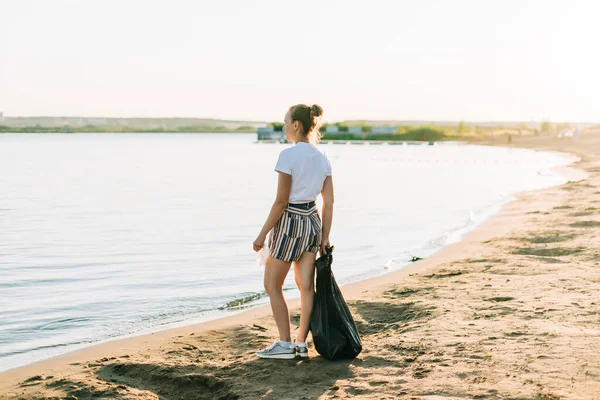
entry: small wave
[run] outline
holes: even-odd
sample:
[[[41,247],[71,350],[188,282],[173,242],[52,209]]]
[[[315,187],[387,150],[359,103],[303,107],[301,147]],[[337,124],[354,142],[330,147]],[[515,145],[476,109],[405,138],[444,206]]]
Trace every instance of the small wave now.
[[[247,294],[243,297],[230,301],[223,306],[222,306],[217,309],[222,310],[227,310],[243,308],[247,307],[248,303],[250,303],[265,297],[267,296],[267,292],[263,291],[259,292]]]
[[[49,345],[45,345],[28,348],[17,350],[10,351],[0,354],[0,358],[29,353],[43,350],[54,349],[79,345],[82,344],[90,344],[94,341],[75,341],[68,343],[61,343]],[[4,369],[0,369],[1,372]]]
[[[418,261],[424,258],[416,254],[420,251],[411,252],[403,253],[402,256],[390,259],[385,263],[383,269],[386,270],[392,270],[409,264],[410,263]]]
[[[258,304],[253,304],[269,295],[264,291],[260,292],[240,293],[243,297],[237,298],[216,309],[221,311],[225,310],[227,311],[245,309]],[[293,291],[297,289],[295,285],[287,285],[282,288],[283,292],[289,291]]]
[[[464,224],[457,228],[446,232],[440,237],[433,239],[430,243],[431,247],[443,247],[458,242],[463,239],[464,235],[474,229],[483,222],[490,218],[492,216],[499,212],[503,205],[515,198],[515,197],[504,193],[502,195],[502,199],[493,205],[481,211],[477,212],[471,211]]]

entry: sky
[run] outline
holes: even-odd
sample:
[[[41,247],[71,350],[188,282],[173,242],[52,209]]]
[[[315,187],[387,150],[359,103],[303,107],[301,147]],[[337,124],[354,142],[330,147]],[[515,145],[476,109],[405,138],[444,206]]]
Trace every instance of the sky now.
[[[7,116],[199,117],[236,120],[281,121],[288,107],[296,103],[319,104],[324,108],[324,122],[354,119],[400,120],[600,122],[600,54],[598,50],[600,3],[594,0],[417,0],[359,1],[311,0],[293,1],[271,0],[0,0],[0,112]]]

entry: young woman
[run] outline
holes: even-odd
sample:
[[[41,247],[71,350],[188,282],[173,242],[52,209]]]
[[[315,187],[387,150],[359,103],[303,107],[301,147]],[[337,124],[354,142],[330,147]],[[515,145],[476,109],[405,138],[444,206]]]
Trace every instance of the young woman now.
[[[314,280],[316,252],[324,254],[325,248],[330,246],[329,234],[331,229],[334,195],[331,166],[326,156],[314,146],[320,139],[319,126],[323,110],[320,106],[299,104],[291,107],[285,115],[283,128],[288,141],[292,141],[296,144],[280,152],[275,168],[279,175],[276,199],[262,229],[253,244],[253,249],[258,252],[263,248],[267,233],[273,229],[269,241],[269,255],[266,262],[264,278],[264,286],[270,298],[271,307],[278,328],[280,340],[255,354],[262,358],[288,359],[309,356],[306,344],[314,298]],[[283,284],[292,263],[294,263],[295,280],[301,295],[301,305],[300,324],[295,342],[291,343],[290,322],[287,304],[283,295]],[[315,204],[316,198],[320,193],[323,199],[322,222]]]

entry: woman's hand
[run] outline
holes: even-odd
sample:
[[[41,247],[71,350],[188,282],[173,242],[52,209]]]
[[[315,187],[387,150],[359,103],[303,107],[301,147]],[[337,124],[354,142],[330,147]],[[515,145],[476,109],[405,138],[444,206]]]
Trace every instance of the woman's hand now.
[[[266,235],[260,234],[259,234],[253,243],[253,249],[255,252],[259,252],[264,246],[266,237]]]
[[[325,247],[330,248],[331,246],[329,238],[326,238],[324,237],[321,242],[320,249],[320,255],[322,256],[326,254],[326,252]]]

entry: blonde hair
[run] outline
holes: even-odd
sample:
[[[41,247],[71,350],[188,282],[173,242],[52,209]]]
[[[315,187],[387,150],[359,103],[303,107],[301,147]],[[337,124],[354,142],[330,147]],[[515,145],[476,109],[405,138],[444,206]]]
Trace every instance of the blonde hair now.
[[[289,110],[292,122],[297,121],[302,125],[304,135],[308,138],[310,143],[315,144],[319,143],[322,136],[319,130],[321,126],[321,118],[323,114],[323,108],[316,104],[310,106],[303,104],[291,106]]]

